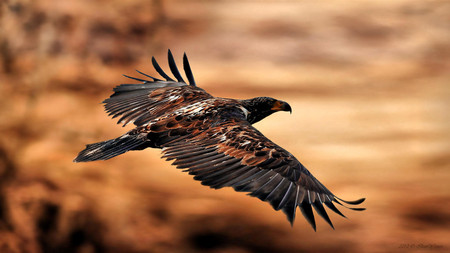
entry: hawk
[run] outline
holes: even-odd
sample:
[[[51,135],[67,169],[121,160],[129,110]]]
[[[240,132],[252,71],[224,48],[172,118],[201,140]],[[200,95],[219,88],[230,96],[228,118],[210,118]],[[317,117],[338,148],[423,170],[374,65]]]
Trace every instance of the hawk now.
[[[251,125],[278,111],[292,111],[290,105],[283,101],[268,97],[258,97],[244,100],[214,97],[201,88],[197,87],[186,54],[183,57],[183,66],[188,83],[182,78],[170,50],[168,54],[169,67],[176,81],[165,73],[153,56],[151,61],[155,69],[165,80],[159,79],[138,71],[136,71],[152,80],[145,80],[124,75],[140,82],[140,84],[121,84],[113,89],[114,93],[110,97],[103,101],[106,112],[124,126],[133,123],[136,127],[118,138],[88,145],[79,153],[73,162],[84,162],[109,159],[131,150],[141,150],[147,148],[157,148],[162,150],[163,158],[173,161],[173,165],[192,175],[204,185],[217,189],[224,187],[233,187],[235,191],[244,192],[270,203],[275,210],[283,210],[292,226],[295,218],[297,206],[315,231],[316,226],[312,208],[334,229],[333,225],[323,205],[340,215],[344,216],[333,203],[358,211],[366,209],[350,207],[343,204],[357,205],[363,202],[364,198],[354,201],[346,201],[336,196],[321,183],[290,153],[267,138]]]

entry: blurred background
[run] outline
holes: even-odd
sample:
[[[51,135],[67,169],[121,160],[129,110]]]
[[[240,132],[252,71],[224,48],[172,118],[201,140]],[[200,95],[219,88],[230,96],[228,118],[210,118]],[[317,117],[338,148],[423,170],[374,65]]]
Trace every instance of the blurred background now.
[[[202,1],[148,0],[114,1],[2,0],[0,7],[0,252],[310,252],[448,252],[450,233],[450,128],[450,1],[381,1]],[[215,96],[239,98],[270,96],[290,102],[294,113],[278,113],[255,125],[266,136],[291,152],[328,188],[343,199],[367,198],[364,213],[342,209],[348,220],[329,212],[336,231],[318,218],[318,231],[314,232],[299,213],[294,228],[290,226],[283,213],[274,211],[268,204],[229,189],[211,190],[161,159],[159,150],[132,152],[108,161],[77,164],[71,162],[85,144],[113,138],[127,131],[106,115],[100,102],[111,94],[113,86],[129,82],[122,74],[137,76],[135,69],[157,76],[149,61],[153,55],[167,68],[166,54],[169,47],[180,66],[183,52],[188,53],[197,84]]]

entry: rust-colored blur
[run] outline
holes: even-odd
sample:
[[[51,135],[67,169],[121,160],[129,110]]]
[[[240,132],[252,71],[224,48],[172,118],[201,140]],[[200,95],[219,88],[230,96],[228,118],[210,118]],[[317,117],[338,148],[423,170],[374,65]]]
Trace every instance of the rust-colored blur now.
[[[448,252],[450,248],[450,175],[450,116],[450,3],[446,1],[275,1],[183,1],[143,0],[121,1],[2,0],[0,7],[0,252],[81,252],[221,252]],[[107,161],[74,164],[72,160],[86,144],[117,137],[131,127],[122,128],[106,115],[100,102],[111,94],[113,86],[130,81],[121,74],[136,75],[135,69],[156,75],[149,60],[153,54],[166,69],[166,52],[170,47],[180,67],[183,51],[187,52],[198,85],[215,96],[239,98],[270,96],[289,102],[293,109],[293,114],[280,112],[255,125],[265,135],[294,154],[322,183],[344,200],[366,197],[364,213],[342,209],[348,220],[329,212],[337,230],[333,230],[318,217],[318,231],[314,232],[298,211],[294,227],[290,226],[283,213],[274,211],[268,204],[229,189],[211,190],[160,158],[160,150],[131,152]]]

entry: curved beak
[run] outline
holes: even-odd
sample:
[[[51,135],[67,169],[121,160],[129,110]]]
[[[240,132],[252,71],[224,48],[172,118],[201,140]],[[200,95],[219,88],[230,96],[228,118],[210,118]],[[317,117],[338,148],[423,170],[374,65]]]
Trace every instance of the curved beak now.
[[[287,103],[283,101],[277,100],[274,104],[271,109],[273,111],[289,111],[291,114],[292,112],[291,106]]]

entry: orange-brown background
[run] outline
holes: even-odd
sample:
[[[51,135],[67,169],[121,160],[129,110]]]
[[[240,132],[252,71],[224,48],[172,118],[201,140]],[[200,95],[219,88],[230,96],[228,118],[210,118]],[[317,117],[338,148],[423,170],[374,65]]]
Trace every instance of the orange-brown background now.
[[[0,252],[375,252],[444,252],[450,249],[449,125],[450,71],[450,5],[448,1],[169,1],[119,1],[2,0],[0,7]],[[127,81],[121,74],[135,75],[134,68],[156,75],[149,61],[153,54],[166,69],[166,52],[170,47],[180,65],[183,51],[188,53],[197,83],[215,96],[242,98],[269,96],[288,101],[293,108],[293,114],[278,113],[255,125],[268,137],[294,154],[333,192],[344,199],[367,197],[365,213],[342,210],[349,218],[344,219],[330,212],[336,231],[318,218],[318,232],[314,232],[299,213],[293,229],[281,212],[275,212],[268,204],[229,189],[211,190],[162,160],[158,150],[131,152],[108,161],[76,164],[72,160],[85,144],[113,138],[126,131],[105,115],[100,102],[111,94],[111,88]]]

